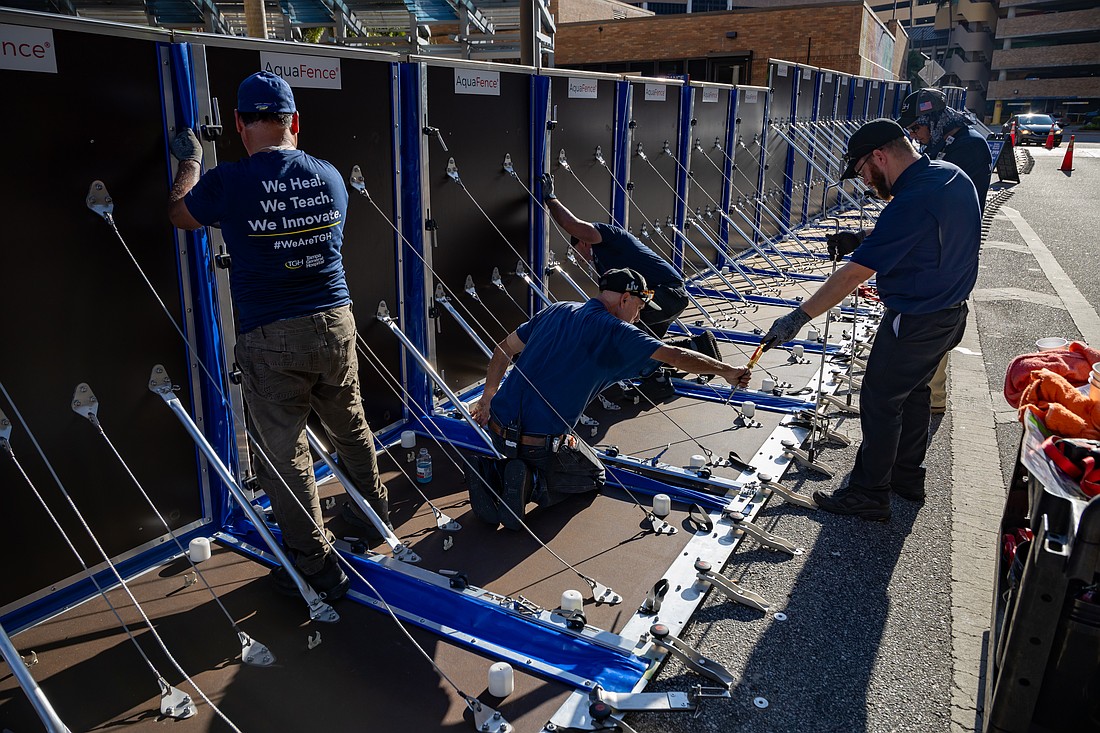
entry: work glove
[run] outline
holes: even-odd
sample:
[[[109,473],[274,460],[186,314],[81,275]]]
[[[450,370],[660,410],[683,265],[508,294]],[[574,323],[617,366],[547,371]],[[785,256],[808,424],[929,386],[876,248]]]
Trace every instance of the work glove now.
[[[543,198],[544,202],[549,200],[556,199],[557,197],[554,186],[554,179],[551,173],[544,173],[542,178],[543,194]]]
[[[856,232],[846,230],[838,232],[829,236],[826,241],[829,256],[832,261],[839,261],[856,250],[863,241],[864,235],[862,231]]]
[[[812,319],[801,307],[797,307],[789,313],[775,320],[761,341],[765,351],[794,339],[802,327]]]
[[[202,150],[200,142],[191,129],[187,128],[178,133],[172,141],[170,145],[171,152],[175,158],[181,162],[190,160],[200,164],[202,160]]]

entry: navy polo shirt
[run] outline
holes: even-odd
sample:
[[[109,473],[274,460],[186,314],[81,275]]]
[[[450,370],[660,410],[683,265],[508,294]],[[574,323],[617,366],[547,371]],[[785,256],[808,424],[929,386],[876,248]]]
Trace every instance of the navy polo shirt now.
[[[926,314],[955,305],[968,297],[976,281],[980,238],[980,211],[974,186],[960,168],[944,161],[930,161],[926,155],[904,170],[892,187],[893,198],[881,213],[874,229],[851,256],[852,261],[876,271],[879,296],[888,308],[903,314]]]
[[[599,392],[616,381],[638,375],[651,361],[650,357],[663,343],[612,315],[599,299],[591,299],[585,303],[558,302],[542,310],[515,331],[526,346],[491,402],[491,414],[504,426],[518,426],[523,434],[557,435],[571,432],[586,406]]]
[[[349,198],[341,176],[331,164],[298,150],[274,150],[257,153],[241,161],[221,164],[204,175],[184,199],[188,212],[203,225],[219,224],[231,260],[230,283],[241,334],[275,321],[316,313],[351,302],[341,256],[343,226]]]
[[[592,224],[600,234],[602,241],[592,246],[593,260],[597,271],[602,274],[611,269],[630,268],[642,274],[651,289],[659,285],[679,286],[683,284],[683,279],[668,262],[633,235],[620,227],[601,223]]]
[[[949,144],[946,140],[939,150],[927,150],[928,155],[954,164],[963,170],[975,186],[980,206],[983,211],[991,177],[993,163],[988,145],[984,137],[972,128],[966,127],[955,135]]]

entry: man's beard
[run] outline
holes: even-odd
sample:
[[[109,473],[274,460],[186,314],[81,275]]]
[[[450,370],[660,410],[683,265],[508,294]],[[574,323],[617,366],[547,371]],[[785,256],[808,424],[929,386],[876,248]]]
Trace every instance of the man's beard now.
[[[885,201],[889,201],[892,197],[892,192],[890,184],[887,181],[884,173],[872,162],[868,162],[869,167],[869,176],[871,180],[871,186],[877,197]]]

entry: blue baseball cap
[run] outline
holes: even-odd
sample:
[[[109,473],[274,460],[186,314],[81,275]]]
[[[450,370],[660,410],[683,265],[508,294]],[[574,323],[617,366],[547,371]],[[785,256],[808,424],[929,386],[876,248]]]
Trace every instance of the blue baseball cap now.
[[[237,111],[243,113],[293,113],[297,111],[293,93],[289,85],[282,77],[267,71],[260,71],[247,78],[239,85]]]

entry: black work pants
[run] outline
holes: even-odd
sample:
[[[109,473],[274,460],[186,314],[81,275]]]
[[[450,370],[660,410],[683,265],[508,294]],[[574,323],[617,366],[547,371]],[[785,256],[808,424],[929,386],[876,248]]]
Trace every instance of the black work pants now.
[[[860,412],[863,437],[850,478],[851,487],[872,491],[886,491],[893,487],[916,490],[923,487],[925,473],[923,465],[927,447],[930,415],[930,381],[942,356],[958,345],[964,332],[968,308],[964,302],[958,306],[923,315],[904,315],[887,309],[874,341],[860,394]]]
[[[555,453],[551,445],[545,444],[534,446],[520,444],[518,456],[536,476],[530,499],[542,506],[551,506],[574,494],[600,490],[605,485],[605,471],[602,463],[591,447],[578,439],[575,446],[561,445]],[[503,453],[506,449],[503,438],[493,432],[492,436],[495,447]]]
[[[685,310],[689,302],[685,287],[681,284],[666,284],[655,286],[653,300],[662,310],[647,307],[642,309],[639,321],[636,325],[657,338],[662,339],[673,321]]]

